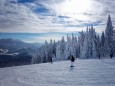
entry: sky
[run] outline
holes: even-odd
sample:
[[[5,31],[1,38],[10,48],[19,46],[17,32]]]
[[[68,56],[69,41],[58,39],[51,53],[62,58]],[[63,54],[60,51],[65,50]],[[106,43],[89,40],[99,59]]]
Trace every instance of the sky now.
[[[106,26],[107,18],[110,13],[112,19],[113,25],[114,27],[115,21],[115,12],[113,8],[115,8],[115,0],[0,0],[0,38],[13,38],[20,39],[27,42],[39,42],[41,43],[48,39],[48,42],[51,38],[56,40],[60,40],[62,36],[66,36],[68,34],[75,33],[73,34],[78,35],[78,32],[84,30],[86,30],[87,26],[91,26],[93,25],[97,33],[100,33],[105,30]]]

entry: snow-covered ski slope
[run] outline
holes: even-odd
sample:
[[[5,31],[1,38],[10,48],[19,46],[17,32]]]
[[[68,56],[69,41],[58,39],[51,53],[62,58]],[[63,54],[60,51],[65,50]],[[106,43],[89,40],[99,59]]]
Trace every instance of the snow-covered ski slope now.
[[[70,61],[66,61],[54,62],[53,64],[49,63],[39,64],[23,66],[12,67],[4,68],[0,68],[0,86],[115,86],[115,59],[94,59],[90,60],[76,60],[75,64],[73,65],[76,67],[71,68],[70,65]]]

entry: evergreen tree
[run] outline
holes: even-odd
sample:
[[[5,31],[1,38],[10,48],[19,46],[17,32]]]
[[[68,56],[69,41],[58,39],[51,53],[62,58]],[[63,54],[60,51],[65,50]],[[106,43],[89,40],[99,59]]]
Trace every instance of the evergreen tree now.
[[[96,36],[96,42],[95,40],[96,45],[96,49],[97,53],[96,56],[99,58],[101,54],[101,41],[99,36],[100,35]]]
[[[101,39],[101,51],[100,52],[102,57],[106,56],[105,55],[105,51],[106,47],[105,48],[105,43],[106,39],[105,41],[105,36],[104,32],[102,32]]]
[[[108,17],[107,24],[105,32],[106,39],[105,44],[106,42],[106,54],[108,57],[111,51],[112,51],[113,39],[113,28],[111,19],[110,14]]]
[[[65,50],[65,55],[66,59],[70,59],[69,58],[71,54],[71,50],[70,49],[71,45],[70,41],[71,43],[71,39],[67,34],[67,40]]]

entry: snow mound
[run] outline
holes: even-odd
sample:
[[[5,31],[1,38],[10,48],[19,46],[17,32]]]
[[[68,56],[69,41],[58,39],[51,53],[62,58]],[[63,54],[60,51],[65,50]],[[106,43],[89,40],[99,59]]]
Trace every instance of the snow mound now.
[[[53,64],[49,63],[39,64],[23,66],[12,67],[4,68],[0,68],[0,86],[115,86],[115,59],[99,59],[101,60],[95,59],[91,59],[93,60],[76,60],[74,64],[74,67],[71,68],[70,65],[70,61],[66,61],[54,62]]]

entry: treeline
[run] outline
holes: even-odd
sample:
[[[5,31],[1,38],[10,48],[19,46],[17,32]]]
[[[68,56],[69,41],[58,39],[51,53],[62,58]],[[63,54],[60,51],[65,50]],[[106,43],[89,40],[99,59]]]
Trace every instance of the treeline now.
[[[80,36],[74,36],[72,33],[72,36],[68,36],[67,34],[66,41],[64,37],[62,37],[62,39],[57,42],[56,42],[52,40],[51,39],[49,44],[46,40],[45,42],[45,45],[41,46],[38,50],[37,56],[32,58],[32,63],[41,63],[50,62],[53,57],[53,59],[54,61],[65,60],[69,59],[69,56],[72,55],[76,58],[86,59],[87,58],[94,58],[92,59],[101,58],[99,57],[107,58],[111,55],[115,55],[115,45],[114,32],[110,15],[108,16],[107,25],[105,31],[103,32],[102,33],[100,36],[96,33],[94,28],[92,27],[94,26],[87,27],[86,31],[83,31],[79,32]]]

